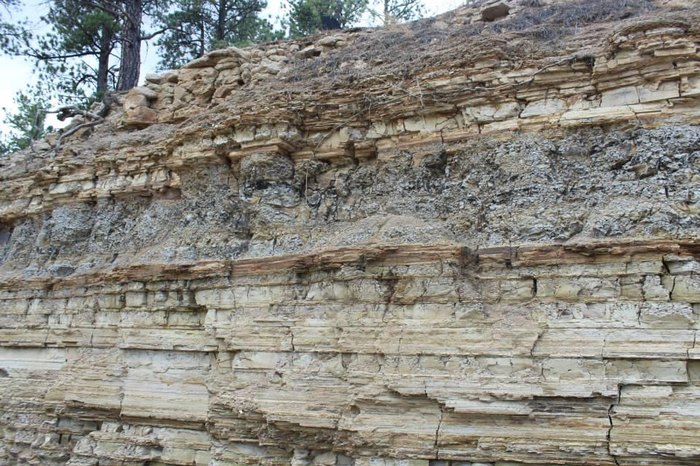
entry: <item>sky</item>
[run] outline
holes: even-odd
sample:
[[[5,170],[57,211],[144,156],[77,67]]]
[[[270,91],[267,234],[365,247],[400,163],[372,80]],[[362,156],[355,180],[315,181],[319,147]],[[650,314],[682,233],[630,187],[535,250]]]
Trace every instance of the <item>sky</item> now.
[[[0,98],[0,109],[5,109],[11,113],[17,109],[13,99],[17,92],[24,89],[35,80],[33,70],[32,62],[20,57],[11,57],[0,55]],[[4,11],[0,12],[4,20],[11,23],[26,19],[28,20],[34,33],[39,34],[46,31],[46,26],[40,21],[40,17],[48,11],[47,0],[25,0],[22,8],[11,11]],[[154,71],[158,62],[157,49],[153,40],[143,45],[142,56],[141,81],[146,74]],[[450,10],[464,4],[466,0],[423,0],[426,7],[426,16],[433,16]],[[268,0],[268,6],[263,12],[263,16],[268,17],[274,22],[281,14],[281,4],[286,0]],[[5,112],[0,110],[0,132],[5,133],[9,130],[4,123]],[[369,19],[365,19],[363,26],[370,26]],[[56,125],[57,122],[49,120],[49,124]]]

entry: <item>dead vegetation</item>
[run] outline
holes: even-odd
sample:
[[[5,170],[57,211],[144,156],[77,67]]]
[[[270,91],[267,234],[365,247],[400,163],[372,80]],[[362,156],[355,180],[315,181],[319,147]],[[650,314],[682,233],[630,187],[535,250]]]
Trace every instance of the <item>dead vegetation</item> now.
[[[337,48],[324,48],[315,56],[297,56],[288,63],[285,72],[276,79],[241,89],[229,101],[213,110],[226,121],[234,115],[257,114],[256,103],[270,99],[289,102],[283,107],[272,106],[266,114],[281,121],[300,122],[322,113],[327,120],[346,125],[364,118],[381,118],[384,113],[401,112],[395,106],[403,106],[408,99],[414,107],[402,109],[408,114],[420,113],[424,105],[450,108],[454,103],[453,94],[464,95],[464,86],[434,88],[431,83],[453,78],[470,69],[476,70],[494,63],[503,68],[540,70],[566,62],[582,61],[591,69],[590,51],[609,48],[609,39],[613,33],[651,22],[669,23],[684,18],[684,24],[696,24],[699,12],[683,7],[659,7],[650,0],[578,0],[543,5],[537,0],[525,0],[528,4],[522,4],[506,18],[495,22],[480,22],[479,8],[463,8],[447,14],[410,23],[375,29],[359,29],[338,33],[345,44]],[[475,96],[492,92],[515,93],[512,82],[509,86],[469,79],[468,86]],[[315,46],[320,36],[314,36],[298,42],[300,48]],[[515,86],[529,85],[526,79]]]
[[[544,5],[540,0],[524,0],[520,10],[496,23],[472,22],[466,17],[461,19],[441,16],[387,28],[363,30],[359,32],[354,46],[341,48],[311,59],[298,59],[293,65],[296,73],[288,78],[288,82],[304,82],[317,79],[345,86],[376,76],[391,75],[396,79],[409,79],[416,74],[424,74],[432,68],[439,69],[446,63],[453,63],[458,66],[473,62],[486,55],[506,55],[525,56],[534,59],[561,54],[563,40],[578,33],[585,27],[605,23],[620,23],[648,14],[657,8],[652,0],[581,0]]]
[[[592,24],[625,20],[648,13],[657,8],[652,0],[582,0],[545,5],[539,0],[525,0],[523,4],[525,8],[517,14],[489,27],[497,33],[517,32],[526,37],[543,41],[554,40],[575,33],[578,29]]]

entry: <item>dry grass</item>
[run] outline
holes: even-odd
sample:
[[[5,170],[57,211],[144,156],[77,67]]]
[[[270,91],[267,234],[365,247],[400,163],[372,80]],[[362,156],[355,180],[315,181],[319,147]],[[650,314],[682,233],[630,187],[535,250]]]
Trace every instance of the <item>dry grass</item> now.
[[[486,60],[503,60],[515,68],[541,68],[571,55],[572,51],[608,46],[607,38],[616,30],[650,20],[661,21],[699,17],[695,11],[655,6],[651,0],[579,0],[542,6],[537,0],[524,0],[528,3],[503,20],[493,23],[473,22],[472,18],[478,16],[478,8],[386,28],[349,30],[343,34],[350,43],[336,49],[326,50],[319,56],[312,58],[296,58],[289,61],[285,78],[269,80],[262,84],[241,89],[232,100],[218,110],[224,115],[233,107],[238,114],[273,95],[292,104],[278,117],[291,121],[303,121],[305,112],[330,111],[329,115],[343,125],[360,115],[381,116],[382,110],[409,97],[419,98],[421,103],[450,106],[453,89],[445,88],[438,92],[430,87],[430,79],[458,75]],[[489,83],[469,82],[475,93],[487,90]],[[301,48],[311,45],[320,37],[314,36],[298,41]]]
[[[312,59],[300,59],[294,64],[297,74],[288,78],[288,82],[301,82],[317,79],[344,86],[375,76],[390,74],[397,80],[411,79],[412,75],[433,68],[437,69],[445,63],[464,63],[484,52],[488,52],[496,48],[508,54],[511,48],[532,57],[555,55],[560,47],[556,41],[575,34],[582,28],[591,24],[617,22],[647,14],[656,8],[652,0],[581,0],[544,5],[538,0],[523,0],[523,8],[516,14],[495,23],[462,23],[443,17],[432,18],[386,28],[362,30],[354,46],[342,48]],[[363,62],[364,68],[351,65]]]
[[[656,8],[652,0],[580,0],[572,2],[563,2],[545,6],[538,0],[524,0],[525,7],[518,15],[492,25],[491,29],[496,33],[518,32],[527,37],[537,40],[553,40],[575,33],[577,29],[592,24],[625,20],[630,18],[648,13]]]

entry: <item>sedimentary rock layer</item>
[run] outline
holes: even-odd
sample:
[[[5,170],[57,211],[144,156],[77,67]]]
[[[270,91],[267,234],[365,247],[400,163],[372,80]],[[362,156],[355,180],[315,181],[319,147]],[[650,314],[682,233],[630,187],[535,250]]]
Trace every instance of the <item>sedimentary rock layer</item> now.
[[[216,51],[175,71],[147,78],[146,85],[120,96],[103,123],[81,127],[69,137],[54,136],[0,162],[0,464],[140,465],[451,466],[477,465],[691,465],[700,462],[700,209],[700,32],[693,2],[511,3],[508,17],[484,24],[481,8],[464,8],[443,17],[385,29],[345,31],[251,48]]]
[[[696,403],[700,395],[697,339],[700,284],[697,273],[700,242],[639,241],[546,247],[495,248],[472,251],[456,245],[380,246],[323,251],[319,254],[126,270],[43,282],[35,280],[8,283],[2,291],[3,400],[6,459],[57,462],[70,457],[72,464],[95,464],[95,460],[179,464],[288,464],[296,454],[325,465],[353,457],[358,465],[372,456],[479,461],[503,460],[540,464],[590,464],[693,463],[699,453]]]

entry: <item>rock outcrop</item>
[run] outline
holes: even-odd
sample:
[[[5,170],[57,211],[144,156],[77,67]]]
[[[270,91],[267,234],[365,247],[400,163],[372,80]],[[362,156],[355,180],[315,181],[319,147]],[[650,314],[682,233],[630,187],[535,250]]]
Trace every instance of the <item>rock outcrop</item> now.
[[[121,96],[104,122],[64,138],[56,148],[56,136],[0,161],[0,463],[11,465],[257,465],[332,466],[691,465],[700,463],[700,132],[700,9],[691,1],[601,1],[585,2],[498,2],[388,29],[339,31],[300,40],[212,52],[178,70],[146,77],[146,85]],[[500,14],[483,13],[499,5]]]

